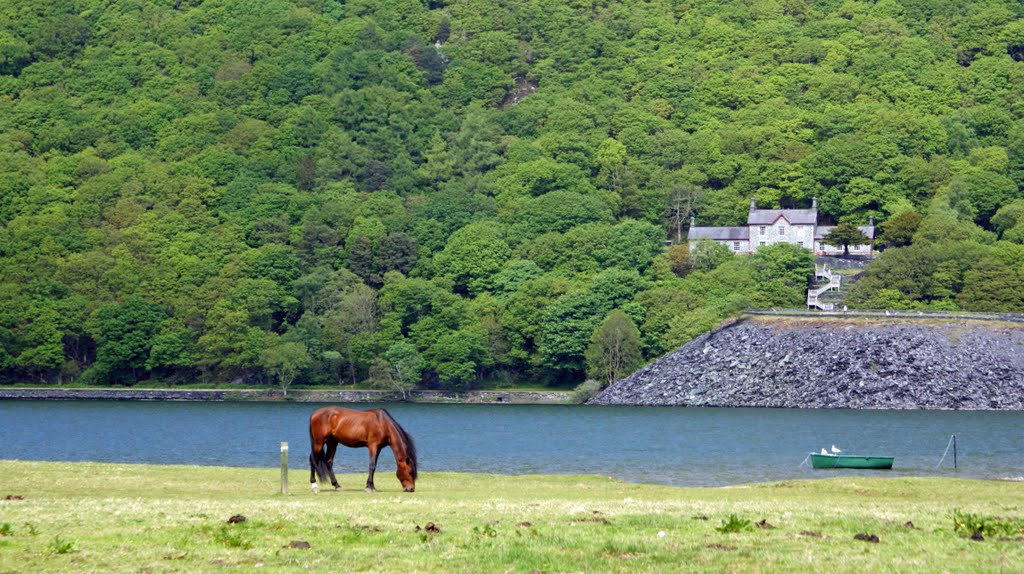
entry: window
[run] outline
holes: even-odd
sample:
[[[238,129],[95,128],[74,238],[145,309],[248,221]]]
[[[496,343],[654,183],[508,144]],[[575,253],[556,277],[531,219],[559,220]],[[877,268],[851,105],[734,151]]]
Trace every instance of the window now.
[[[768,228],[763,225],[761,227],[761,235],[766,235],[768,232]]]
[[[740,243],[738,241],[734,241],[733,244],[733,250],[735,251],[739,251],[740,247]]]
[[[804,242],[802,241],[798,241],[797,243],[799,247],[803,248],[804,246]]]
[[[783,236],[781,235],[785,235],[785,227],[780,225],[779,227],[778,225],[778,235]]]
[[[766,242],[764,241],[760,241],[759,244],[759,246],[765,246],[766,244]]]

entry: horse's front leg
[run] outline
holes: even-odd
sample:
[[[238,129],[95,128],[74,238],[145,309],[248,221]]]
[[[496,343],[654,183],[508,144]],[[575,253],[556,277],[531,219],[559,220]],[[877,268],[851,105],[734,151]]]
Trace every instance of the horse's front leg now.
[[[365,490],[367,492],[375,492],[376,490],[374,484],[374,475],[378,458],[380,452],[379,447],[375,447],[369,446],[369,468],[368,477]]]
[[[341,490],[340,484],[338,482],[333,471],[333,463],[337,447],[337,442],[333,441],[328,441],[327,447],[326,462],[325,462],[330,480],[336,491],[337,490]]]

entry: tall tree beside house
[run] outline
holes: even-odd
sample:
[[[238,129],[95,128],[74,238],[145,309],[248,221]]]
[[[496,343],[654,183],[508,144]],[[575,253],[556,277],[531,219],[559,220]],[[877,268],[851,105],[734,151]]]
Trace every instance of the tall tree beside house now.
[[[667,216],[674,243],[678,244],[683,241],[682,230],[685,223],[693,211],[693,207],[705,191],[698,186],[684,182],[672,184],[667,193]]]
[[[832,246],[843,247],[844,251],[844,255],[849,255],[849,245],[862,245],[867,244],[871,241],[863,232],[851,223],[843,222],[831,229],[822,240],[825,243]]]
[[[642,361],[639,330],[629,316],[619,308],[611,312],[598,329],[594,331],[586,355],[589,374],[596,378],[605,380],[609,384],[635,369]]]

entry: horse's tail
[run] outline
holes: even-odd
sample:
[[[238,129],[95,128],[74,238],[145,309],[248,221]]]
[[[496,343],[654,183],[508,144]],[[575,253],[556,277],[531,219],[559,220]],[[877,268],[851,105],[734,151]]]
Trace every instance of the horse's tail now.
[[[319,450],[316,449],[316,442],[313,435],[313,424],[311,421],[310,430],[311,449],[310,460],[311,468],[313,468],[321,482],[327,482],[326,455],[326,444],[322,444]]]
[[[385,408],[379,410],[394,428],[393,439],[401,440],[401,446],[405,452],[406,456],[406,462],[411,466],[411,475],[414,480],[418,477],[418,464],[416,448],[413,438],[390,414]]]

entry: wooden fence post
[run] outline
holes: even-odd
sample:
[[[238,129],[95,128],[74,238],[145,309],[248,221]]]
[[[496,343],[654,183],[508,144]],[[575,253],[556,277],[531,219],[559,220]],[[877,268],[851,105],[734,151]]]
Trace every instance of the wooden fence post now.
[[[954,433],[953,438],[953,449],[954,469],[957,469],[958,465],[957,464],[957,451],[956,436]]]
[[[288,442],[281,442],[280,447],[281,486],[281,495],[288,495]]]

